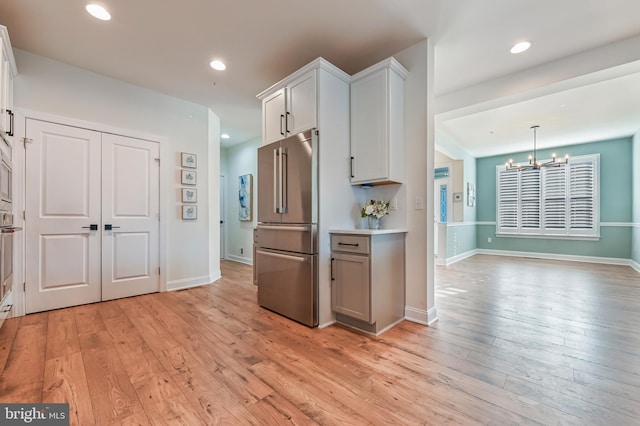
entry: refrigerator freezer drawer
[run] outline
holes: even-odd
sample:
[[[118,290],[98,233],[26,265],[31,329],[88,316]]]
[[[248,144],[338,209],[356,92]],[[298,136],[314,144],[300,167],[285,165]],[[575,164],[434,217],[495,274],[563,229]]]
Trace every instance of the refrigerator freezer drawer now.
[[[294,320],[311,327],[318,326],[318,300],[317,255],[295,254],[273,250],[257,249],[256,254],[258,290],[258,301],[259,305]]]
[[[259,224],[256,231],[256,243],[259,248],[266,248],[283,251],[312,254],[317,253],[317,225],[313,224],[295,225],[296,224],[284,225],[275,225]]]

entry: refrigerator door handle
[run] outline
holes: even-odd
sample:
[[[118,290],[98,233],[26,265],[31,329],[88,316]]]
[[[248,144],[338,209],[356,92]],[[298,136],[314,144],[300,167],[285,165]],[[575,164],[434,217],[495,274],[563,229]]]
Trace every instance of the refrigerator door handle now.
[[[260,229],[268,230],[289,231],[298,231],[307,232],[311,229],[310,228],[309,226],[276,226],[262,225],[258,225],[259,230]]]
[[[276,189],[278,184],[277,179],[278,181],[277,168],[277,163],[278,149],[274,148],[273,153],[273,213],[279,213],[278,208],[277,193],[277,189]]]
[[[289,260],[299,262],[307,262],[308,260],[308,256],[300,257],[302,256],[287,255],[285,254],[275,253],[264,251],[258,250],[257,252],[261,254],[261,255],[273,257],[281,259]]]
[[[280,205],[280,213],[287,213],[288,209],[288,156],[286,148],[281,148],[281,159],[280,157],[281,165],[280,176],[281,182]]]

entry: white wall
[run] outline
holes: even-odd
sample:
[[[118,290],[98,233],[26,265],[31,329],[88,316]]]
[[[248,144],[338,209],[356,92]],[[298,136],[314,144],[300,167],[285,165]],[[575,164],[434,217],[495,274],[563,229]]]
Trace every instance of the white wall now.
[[[632,184],[633,192],[633,203],[632,220],[634,225],[632,229],[632,259],[634,268],[640,271],[640,130],[633,136],[633,180]]]
[[[434,295],[434,270],[435,266],[433,233],[434,195],[434,101],[433,78],[434,55],[432,43],[427,39],[393,55],[409,72],[405,85],[405,124],[406,176],[407,182],[404,186],[406,193],[405,206],[409,231],[406,238],[406,318],[417,322],[430,323],[437,319]],[[414,206],[416,199],[422,199],[424,210],[416,210]]]
[[[226,171],[225,175],[226,181],[226,221],[225,225],[226,239],[226,258],[232,260],[249,264],[253,264],[253,229],[257,224],[257,196],[258,192],[257,171],[257,150],[261,145],[261,136],[224,150],[226,159]],[[251,174],[253,178],[253,214],[252,221],[239,221],[239,203],[238,199],[239,183],[239,175]]]
[[[161,227],[165,233],[164,243],[166,266],[163,276],[169,289],[207,283],[219,277],[219,246],[210,242],[218,233],[219,213],[215,208],[219,199],[219,118],[205,107],[77,68],[14,48],[19,73],[15,81],[15,104],[17,110],[27,116],[35,111],[98,125],[100,129],[121,129],[134,135],[140,133],[158,135],[161,143]],[[179,181],[180,154],[183,150],[198,155],[198,219],[194,221],[181,221]]]

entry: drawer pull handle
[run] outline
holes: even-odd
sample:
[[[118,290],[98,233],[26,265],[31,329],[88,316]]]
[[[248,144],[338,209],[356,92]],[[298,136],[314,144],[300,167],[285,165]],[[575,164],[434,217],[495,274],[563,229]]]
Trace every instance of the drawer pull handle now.
[[[338,242],[338,245],[344,246],[348,246],[357,247],[359,246],[359,243],[346,243]]]

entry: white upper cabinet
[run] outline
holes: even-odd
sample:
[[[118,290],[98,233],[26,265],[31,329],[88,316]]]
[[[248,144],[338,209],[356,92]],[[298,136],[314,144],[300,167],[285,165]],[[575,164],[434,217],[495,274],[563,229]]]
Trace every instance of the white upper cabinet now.
[[[318,58],[256,96],[262,101],[262,126],[263,144],[267,144],[272,142],[312,128],[320,128],[320,107],[325,106],[331,109],[330,105],[326,105],[321,102],[321,93],[328,95],[327,99],[335,99],[341,90],[339,82],[335,84],[334,80],[341,81],[348,86],[350,79],[348,75],[322,58]],[[327,119],[324,124],[330,124],[331,120]],[[344,105],[348,105],[348,97]]]
[[[389,58],[360,72],[352,77],[350,96],[351,100],[351,184],[375,184],[404,183],[404,81],[409,72],[394,58]]]
[[[317,127],[316,98],[316,70],[311,70],[296,78],[280,89],[263,99],[263,143],[266,144],[312,128]]]
[[[13,81],[17,71],[9,37],[6,27],[0,25],[0,133],[5,140],[9,136],[13,136]]]

